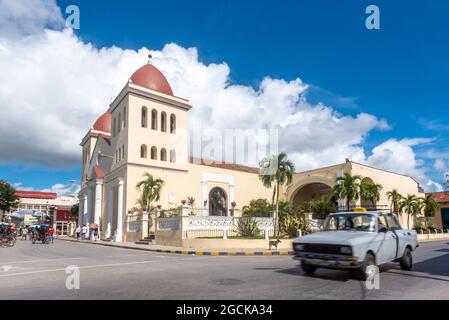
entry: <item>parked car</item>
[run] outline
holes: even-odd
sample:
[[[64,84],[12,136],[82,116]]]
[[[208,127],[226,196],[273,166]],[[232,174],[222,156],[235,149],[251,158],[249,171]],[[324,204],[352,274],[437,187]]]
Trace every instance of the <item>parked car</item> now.
[[[293,241],[294,259],[301,260],[301,266],[305,273],[313,274],[317,268],[346,269],[354,271],[358,279],[366,280],[376,270],[371,266],[378,266],[390,262],[398,262],[403,270],[411,270],[413,263],[412,253],[418,246],[417,235],[415,231],[402,229],[395,214],[380,212],[364,212],[360,210],[331,214],[326,218],[321,232],[316,233],[297,238]]]

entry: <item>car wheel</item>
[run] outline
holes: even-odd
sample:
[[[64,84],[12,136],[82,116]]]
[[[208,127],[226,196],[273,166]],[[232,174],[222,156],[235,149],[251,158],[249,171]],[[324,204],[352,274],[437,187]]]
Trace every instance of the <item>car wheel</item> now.
[[[408,248],[406,248],[402,257],[401,259],[400,257],[399,263],[402,270],[411,270],[412,268],[413,262],[411,250]]]
[[[377,272],[377,267],[375,263],[375,259],[373,255],[369,253],[367,253],[362,265],[360,268],[356,269],[355,274],[357,279],[365,281],[366,280]]]
[[[314,274],[315,270],[316,272],[317,267],[313,265],[303,262],[301,262],[301,266],[303,271],[307,274]]]

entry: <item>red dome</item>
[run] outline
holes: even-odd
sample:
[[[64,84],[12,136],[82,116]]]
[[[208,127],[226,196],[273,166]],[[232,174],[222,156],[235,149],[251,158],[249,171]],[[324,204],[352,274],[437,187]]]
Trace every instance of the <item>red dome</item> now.
[[[136,85],[162,93],[169,95],[173,95],[173,92],[171,88],[169,83],[165,77],[157,68],[150,64],[146,64],[134,72],[130,79]]]
[[[111,113],[107,112],[106,112],[97,119],[93,126],[93,129],[99,131],[111,133],[111,120],[112,116]]]

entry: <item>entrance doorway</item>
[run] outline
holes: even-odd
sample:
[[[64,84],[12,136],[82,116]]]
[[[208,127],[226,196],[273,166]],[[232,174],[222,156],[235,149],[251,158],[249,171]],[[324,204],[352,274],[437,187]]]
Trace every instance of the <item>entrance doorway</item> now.
[[[442,208],[441,211],[442,221],[442,225],[444,230],[449,230],[449,208]]]
[[[212,188],[209,194],[209,215],[212,216],[227,216],[227,197],[226,193],[222,188],[218,187],[213,187],[215,188]]]
[[[59,235],[68,235],[68,222],[56,222],[56,234]]]

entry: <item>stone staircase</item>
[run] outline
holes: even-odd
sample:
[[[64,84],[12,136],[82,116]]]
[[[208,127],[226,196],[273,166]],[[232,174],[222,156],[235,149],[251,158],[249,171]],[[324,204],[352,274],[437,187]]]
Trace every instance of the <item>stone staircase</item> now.
[[[141,244],[145,245],[154,244],[155,240],[155,235],[153,234],[148,235],[150,236],[145,237],[145,238],[135,242],[135,244]]]

